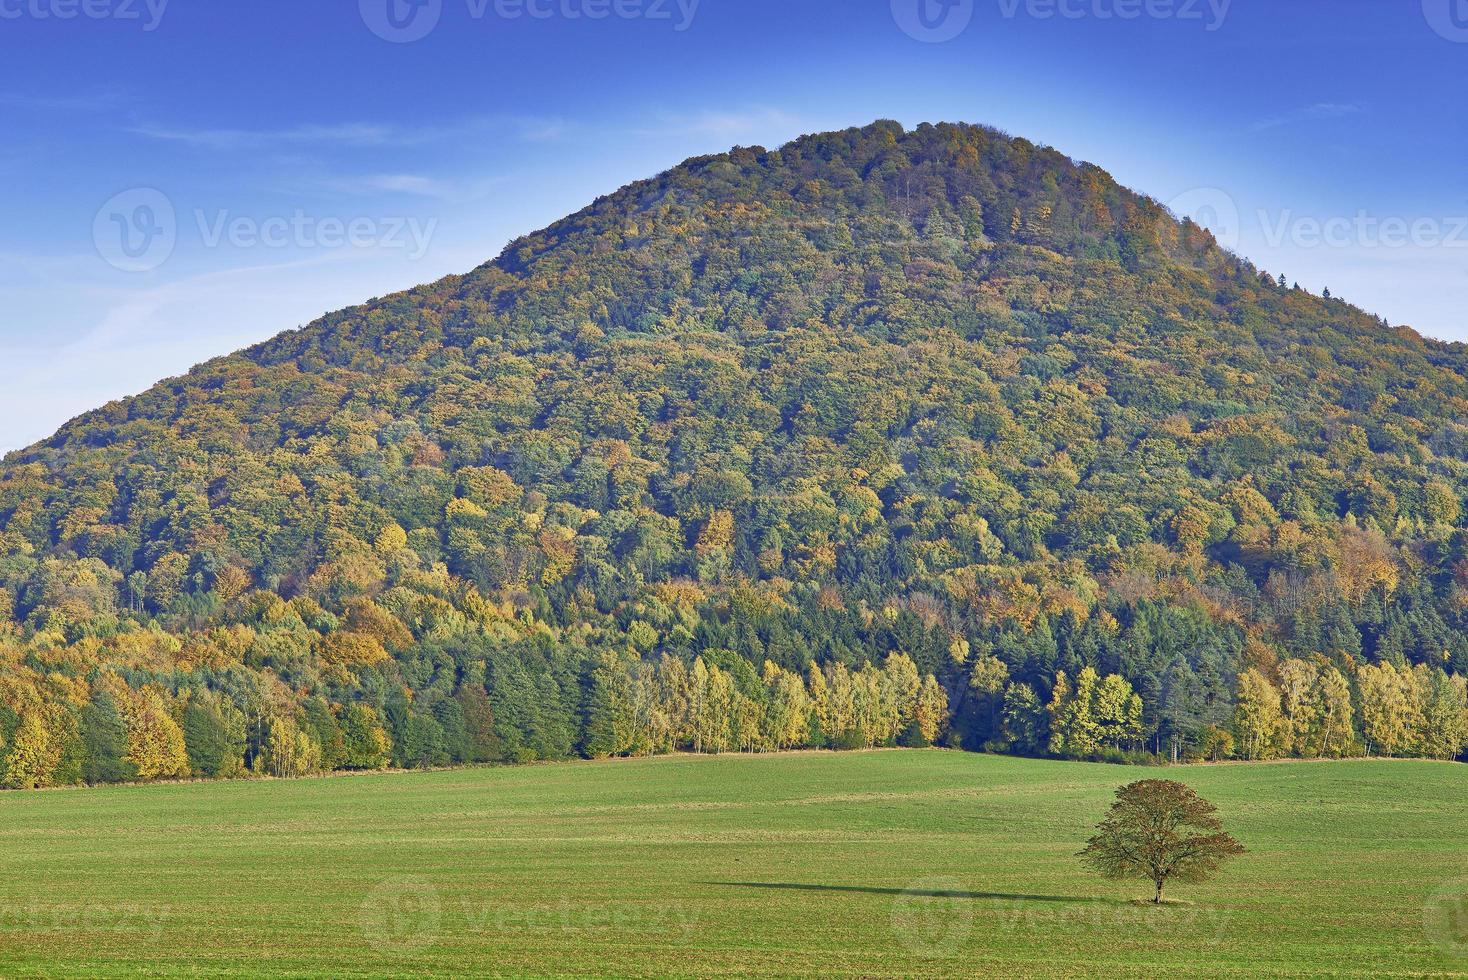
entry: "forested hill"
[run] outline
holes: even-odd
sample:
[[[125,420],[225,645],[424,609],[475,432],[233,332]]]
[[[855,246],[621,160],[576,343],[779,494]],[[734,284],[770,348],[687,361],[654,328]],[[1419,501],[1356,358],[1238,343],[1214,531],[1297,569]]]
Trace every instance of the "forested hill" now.
[[[1090,165],[983,127],[880,124],[690,161],[521,240],[479,270],[341,312],[82,417],[0,466],[0,777],[11,785],[632,753],[927,742],[1089,757],[1144,750],[1257,756],[1370,753],[1458,756],[1468,741],[1468,546],[1461,511],[1468,480],[1468,353],[1284,285]]]

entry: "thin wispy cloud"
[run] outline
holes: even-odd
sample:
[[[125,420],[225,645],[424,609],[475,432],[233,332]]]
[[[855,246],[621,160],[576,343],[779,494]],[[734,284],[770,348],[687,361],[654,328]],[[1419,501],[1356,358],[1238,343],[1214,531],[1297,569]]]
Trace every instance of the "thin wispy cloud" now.
[[[62,254],[0,250],[0,287],[13,282],[29,285],[43,283],[62,275],[73,275],[95,271],[98,261],[95,252],[75,252]]]
[[[148,125],[132,127],[129,132],[156,140],[176,142],[218,150],[256,149],[274,146],[327,145],[355,147],[410,143],[421,140],[423,135],[389,125],[357,123],[330,125],[305,125],[287,129],[267,130],[221,129],[195,129]]]
[[[456,179],[409,173],[383,173],[379,174],[332,176],[315,181],[315,186],[329,192],[359,197],[410,196],[454,203],[461,203],[483,198],[508,178],[492,177],[473,179]]]
[[[800,118],[784,110],[772,107],[757,107],[749,109],[732,111],[709,109],[688,113],[660,113],[653,124],[632,129],[633,136],[659,137],[694,134],[728,142],[753,137],[764,137],[771,133],[795,135],[802,131],[803,122]]]
[[[546,118],[525,117],[514,120],[519,137],[526,142],[537,143],[550,142],[561,139],[571,133],[572,127],[566,120]]]
[[[447,196],[448,186],[443,180],[419,174],[375,174],[352,177],[333,178],[323,183],[328,188],[345,193],[358,195],[405,194],[437,198]]]
[[[401,256],[376,250],[343,249],[291,260],[217,269],[152,286],[113,289],[73,277],[53,280],[55,290],[85,289],[101,301],[98,316],[76,335],[59,341],[37,332],[7,341],[0,363],[0,418],[7,420],[5,444],[14,449],[43,438],[66,421],[114,399],[145,390],[161,378],[181,374],[194,365],[260,341],[331,310],[438,276],[441,269],[402,261]],[[455,268],[469,266],[470,257],[450,252],[443,262]]]
[[[227,150],[315,147],[330,148],[407,147],[487,135],[503,135],[507,129],[517,138],[529,142],[544,142],[560,138],[567,132],[567,124],[558,119],[534,117],[493,117],[468,119],[435,124],[415,126],[361,121],[320,124],[307,124],[275,129],[209,128],[148,124],[130,127],[128,132],[155,140],[181,143],[208,149]]]
[[[107,87],[85,92],[65,94],[51,93],[31,93],[16,91],[0,91],[0,106],[25,110],[48,112],[74,112],[85,113],[113,111],[126,105],[132,100],[118,87]]]
[[[1261,120],[1250,128],[1256,132],[1284,127],[1306,122],[1339,119],[1357,115],[1364,111],[1364,107],[1356,104],[1324,102],[1311,105],[1291,112]]]

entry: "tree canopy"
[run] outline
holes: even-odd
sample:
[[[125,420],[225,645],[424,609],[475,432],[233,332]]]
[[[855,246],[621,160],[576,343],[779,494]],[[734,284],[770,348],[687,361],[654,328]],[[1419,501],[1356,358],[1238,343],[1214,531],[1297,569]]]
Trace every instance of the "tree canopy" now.
[[[1214,806],[1184,784],[1168,780],[1149,779],[1131,783],[1118,789],[1116,802],[1079,855],[1086,864],[1106,876],[1114,879],[1141,878],[1155,884],[1154,903],[1161,904],[1167,881],[1200,882],[1208,879],[1229,859],[1244,853],[1244,846],[1223,830]]]
[[[680,706],[647,702],[646,675],[674,662],[730,679],[728,744],[823,744],[925,741],[1084,757],[1222,754],[1222,731],[1246,757],[1369,753],[1457,758],[1468,739],[1468,534],[1461,519],[1468,464],[1468,351],[1388,326],[1344,302],[1290,289],[1094,166],[981,126],[879,124],[691,160],[518,241],[480,269],[339,312],[87,414],[0,464],[0,739],[18,785],[128,772],[281,770],[585,754],[682,743],[627,733]],[[841,676],[869,687],[899,654],[917,669],[920,710],[904,663],[897,734],[888,707],[855,728],[797,730],[795,680],[813,705]],[[114,759],[119,723],[130,746]]]

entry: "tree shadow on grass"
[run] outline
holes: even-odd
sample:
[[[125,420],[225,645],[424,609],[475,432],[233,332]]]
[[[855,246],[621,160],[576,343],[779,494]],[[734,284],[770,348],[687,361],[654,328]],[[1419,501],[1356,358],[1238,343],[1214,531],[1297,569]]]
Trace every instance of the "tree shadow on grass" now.
[[[909,896],[982,900],[999,900],[1068,903],[1106,903],[1107,899],[1091,897],[1065,896],[922,888],[907,889],[884,887],[803,883],[775,882],[707,881],[699,884],[729,887],[787,890],[860,893],[880,895]]]

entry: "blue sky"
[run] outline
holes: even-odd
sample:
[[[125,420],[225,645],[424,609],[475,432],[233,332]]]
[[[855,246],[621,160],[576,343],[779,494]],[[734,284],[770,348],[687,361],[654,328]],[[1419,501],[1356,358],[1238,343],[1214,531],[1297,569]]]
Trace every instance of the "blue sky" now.
[[[1201,218],[1261,266],[1443,339],[1468,340],[1468,0],[330,0],[0,0],[0,438],[0,452],[42,438],[73,415],[333,309],[478,265],[513,238],[691,156],[888,118],[985,122],[1102,165],[1125,183]]]

